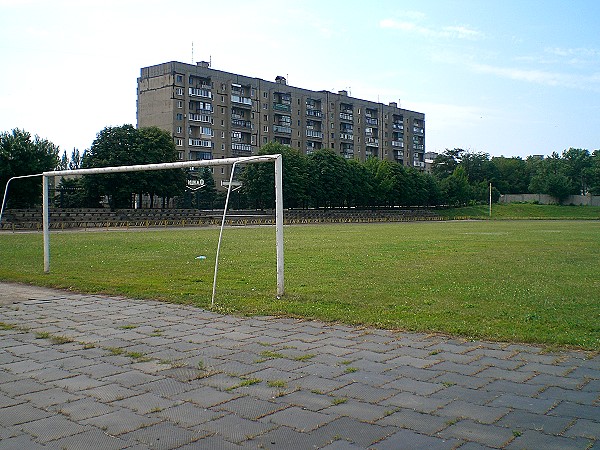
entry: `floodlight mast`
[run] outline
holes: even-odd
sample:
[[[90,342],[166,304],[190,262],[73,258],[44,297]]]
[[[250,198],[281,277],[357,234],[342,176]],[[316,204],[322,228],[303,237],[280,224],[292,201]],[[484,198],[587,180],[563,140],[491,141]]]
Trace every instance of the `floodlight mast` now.
[[[205,166],[232,165],[232,172],[236,163],[252,163],[273,161],[275,165],[276,228],[277,279],[277,296],[284,295],[284,261],[283,238],[283,201],[282,178],[282,154],[276,154],[272,155],[259,155],[247,157],[229,158],[153,164],[82,169],[52,171],[44,172],[38,175],[43,175],[43,219],[44,253],[44,273],[50,273],[50,244],[49,221],[49,196],[48,177],[55,176],[99,174],[177,169]]]

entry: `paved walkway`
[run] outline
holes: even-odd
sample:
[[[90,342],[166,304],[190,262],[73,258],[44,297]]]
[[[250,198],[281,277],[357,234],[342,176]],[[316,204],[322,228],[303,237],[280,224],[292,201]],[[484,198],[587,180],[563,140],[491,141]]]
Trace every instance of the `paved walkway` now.
[[[277,449],[487,449],[589,449],[600,444],[600,356],[571,351],[550,354],[534,346],[469,341],[429,335],[354,328],[317,322],[265,317],[240,318],[160,302],[78,294],[0,282],[0,449],[229,449],[252,448]]]

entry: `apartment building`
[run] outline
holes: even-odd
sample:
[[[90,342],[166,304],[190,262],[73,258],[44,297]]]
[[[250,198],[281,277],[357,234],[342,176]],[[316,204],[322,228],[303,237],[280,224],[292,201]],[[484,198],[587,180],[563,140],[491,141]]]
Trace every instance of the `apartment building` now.
[[[180,160],[191,160],[246,156],[255,155],[260,147],[269,142],[278,142],[295,148],[306,154],[322,148],[331,148],[345,158],[363,160],[371,157],[394,161],[423,170],[425,166],[425,118],[423,113],[400,109],[395,101],[385,104],[350,97],[347,92],[314,91],[287,85],[285,77],[277,76],[274,82],[212,69],[207,62],[200,62],[196,65],[177,62],[169,62],[140,69],[137,93],[137,127],[157,126],[172,133]],[[215,177],[217,183],[228,175],[225,167]]]

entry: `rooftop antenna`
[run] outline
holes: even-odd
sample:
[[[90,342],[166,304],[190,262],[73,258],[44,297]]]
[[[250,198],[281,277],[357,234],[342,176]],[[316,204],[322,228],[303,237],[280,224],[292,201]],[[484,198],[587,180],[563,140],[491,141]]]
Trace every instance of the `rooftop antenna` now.
[[[191,62],[193,65],[194,61],[194,47],[193,42],[192,40],[191,47]]]
[[[212,67],[212,55],[209,55],[209,67]]]

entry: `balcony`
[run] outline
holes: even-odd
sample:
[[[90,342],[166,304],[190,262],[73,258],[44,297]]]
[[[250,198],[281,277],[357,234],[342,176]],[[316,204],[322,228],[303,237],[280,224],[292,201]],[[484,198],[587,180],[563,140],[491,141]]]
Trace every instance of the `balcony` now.
[[[424,129],[420,127],[413,127],[413,132],[414,134],[418,134],[423,135],[424,133]]]
[[[213,146],[212,142],[208,140],[190,138],[189,141],[189,146],[195,147],[199,147],[212,148]]]
[[[282,103],[278,103],[274,102],[273,105],[273,109],[277,111],[287,112],[291,112],[291,105]]]
[[[376,118],[366,117],[365,120],[366,124],[369,125],[378,125],[378,119]]]
[[[398,123],[394,122],[392,125],[393,130],[399,131],[403,131],[404,129],[404,127],[402,123]]]
[[[193,97],[199,97],[212,99],[212,93],[207,89],[194,88],[190,87],[189,90],[189,95]]]
[[[354,152],[352,151],[345,151],[341,153],[342,157],[346,159],[353,159],[354,157]]]
[[[418,150],[423,151],[424,149],[424,145],[422,144],[413,144],[413,148],[414,150]]]
[[[210,123],[212,123],[212,117],[206,114],[202,114],[190,113],[188,116],[189,120],[193,122]]]
[[[237,127],[252,129],[252,123],[253,122],[240,119],[233,118],[232,121],[232,126]]]
[[[403,151],[399,150],[395,150],[393,153],[394,155],[394,159],[397,161],[402,161],[404,160],[404,156]]]
[[[378,147],[379,145],[379,140],[376,138],[372,138],[368,137],[370,138],[365,138],[365,143],[367,146],[371,146]]]
[[[416,167],[425,168],[425,162],[419,161],[413,161],[413,166]]]
[[[404,142],[400,141],[392,140],[391,143],[392,147],[400,148],[404,148]]]
[[[314,117],[321,118],[322,116],[322,112],[321,110],[311,109],[307,109],[306,111],[306,115],[309,117]]]
[[[252,106],[252,99],[247,97],[243,97],[239,95],[232,94],[231,97],[231,101],[245,106]]]
[[[353,121],[353,114],[344,112],[340,112],[340,119],[348,121]]]
[[[349,133],[342,133],[344,132],[340,133],[340,139],[349,140],[353,140],[353,134]]]
[[[323,137],[323,132],[314,130],[308,130],[307,128],[306,132],[306,136],[309,137],[317,138],[322,139]]]
[[[240,143],[232,143],[232,153],[237,154],[243,155],[247,154],[251,154],[253,149],[252,145],[248,144]]]
[[[273,127],[273,131],[277,133],[287,134],[291,134],[291,127],[287,126],[275,125]]]

